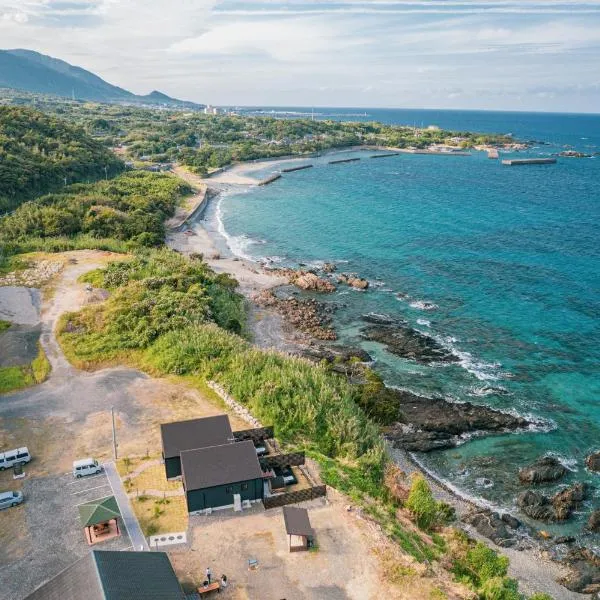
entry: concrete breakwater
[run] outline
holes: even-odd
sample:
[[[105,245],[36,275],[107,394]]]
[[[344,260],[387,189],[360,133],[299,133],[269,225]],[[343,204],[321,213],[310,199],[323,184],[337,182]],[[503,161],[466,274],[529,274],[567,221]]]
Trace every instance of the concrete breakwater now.
[[[370,156],[371,159],[375,159],[387,157],[396,156],[400,154],[399,152],[390,152],[392,153],[378,154]]]
[[[328,164],[337,164],[355,162],[362,160],[358,157],[356,158],[341,159],[339,160],[329,161]]]
[[[276,173],[276,174],[270,176],[258,182],[257,186],[262,186],[267,185],[281,178],[281,174],[280,173]]]
[[[529,158],[527,159],[506,159],[502,160],[502,164],[506,166],[518,166],[522,165],[543,164],[555,164],[558,160],[555,158]]]
[[[294,167],[287,168],[281,169],[281,173],[289,173],[306,169],[313,168],[314,164],[305,164],[307,165],[302,165]]]

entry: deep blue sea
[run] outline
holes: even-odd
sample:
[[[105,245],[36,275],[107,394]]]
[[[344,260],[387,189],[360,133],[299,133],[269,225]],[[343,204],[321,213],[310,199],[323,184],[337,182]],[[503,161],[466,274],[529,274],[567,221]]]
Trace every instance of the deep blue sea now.
[[[376,366],[388,383],[424,395],[441,395],[457,401],[471,401],[536,417],[539,429],[526,433],[474,439],[457,448],[421,456],[424,464],[466,493],[505,508],[512,508],[520,490],[517,469],[549,451],[561,457],[572,471],[563,483],[583,480],[595,487],[584,509],[570,525],[544,526],[549,532],[579,532],[592,506],[600,507],[600,477],[585,470],[584,457],[600,445],[600,158],[559,158],[556,165],[508,167],[478,151],[469,156],[401,155],[373,160],[361,151],[362,161],[328,166],[329,157],[313,161],[316,168],[289,174],[268,186],[223,195],[218,210],[233,251],[259,259],[268,257],[283,264],[337,262],[339,270],[357,273],[373,282],[366,294],[342,287],[323,300],[341,304],[334,319],[342,341],[360,344],[376,358]],[[520,155],[544,156],[570,147],[590,154],[600,151],[600,116],[459,111],[318,109],[314,118],[369,120],[421,126],[433,124],[452,130],[510,133],[517,139],[545,142]],[[438,339],[460,357],[459,365],[425,366],[394,357],[377,344],[360,339],[360,315],[371,311],[401,317],[419,330]],[[311,109],[288,109],[310,113]]]

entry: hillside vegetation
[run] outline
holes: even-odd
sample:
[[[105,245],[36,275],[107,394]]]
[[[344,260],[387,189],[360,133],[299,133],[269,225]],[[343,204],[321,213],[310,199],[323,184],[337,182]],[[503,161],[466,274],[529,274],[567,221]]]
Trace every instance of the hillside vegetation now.
[[[0,213],[14,208],[24,201],[56,189],[68,183],[87,181],[115,175],[123,169],[123,163],[98,141],[93,139],[81,129],[49,115],[26,108],[0,106]]]
[[[190,192],[189,186],[175,176],[138,171],[124,173],[113,179],[92,184],[78,184],[65,188],[63,192],[50,194],[23,204],[11,214],[4,217],[0,222],[0,246],[8,254],[38,250],[55,251],[82,248],[103,248],[122,251],[141,246],[147,247],[161,244],[164,238],[164,220],[173,213],[176,205],[182,196]]]

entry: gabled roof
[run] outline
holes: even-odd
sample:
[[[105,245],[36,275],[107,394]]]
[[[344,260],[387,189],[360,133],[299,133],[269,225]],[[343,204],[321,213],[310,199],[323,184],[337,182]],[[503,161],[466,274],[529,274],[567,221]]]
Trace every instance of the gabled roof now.
[[[103,499],[91,501],[84,504],[79,505],[80,521],[84,528],[106,522],[121,516],[116,500],[114,496],[110,496]]]
[[[249,440],[245,441],[181,452],[182,475],[186,490],[192,490],[201,489],[255,479],[262,478],[262,472],[253,442]]]
[[[26,600],[184,600],[185,597],[166,553],[161,552],[93,551],[73,564],[28,596]]]
[[[200,448],[231,443],[233,439],[233,435],[227,414],[170,423],[161,424],[161,432],[164,458],[179,457],[180,452]]]
[[[314,532],[310,524],[307,509],[290,506],[283,506],[283,512],[284,520],[287,534],[308,537],[314,536]]]

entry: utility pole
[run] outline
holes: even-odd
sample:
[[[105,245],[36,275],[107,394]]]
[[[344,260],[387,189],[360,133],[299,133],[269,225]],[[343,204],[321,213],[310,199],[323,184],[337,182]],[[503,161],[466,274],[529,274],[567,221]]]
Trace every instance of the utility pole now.
[[[113,447],[113,457],[116,462],[117,459],[117,451],[116,432],[115,423],[114,406],[111,406],[112,431]]]

